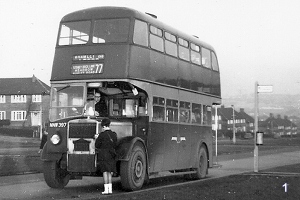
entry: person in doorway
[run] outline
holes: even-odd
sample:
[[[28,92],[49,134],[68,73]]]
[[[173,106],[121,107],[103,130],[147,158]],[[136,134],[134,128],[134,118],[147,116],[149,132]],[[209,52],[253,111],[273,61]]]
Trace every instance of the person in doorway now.
[[[101,123],[101,126],[103,130],[99,135],[95,135],[96,140],[95,143],[95,149],[96,147],[98,154],[98,158],[97,156],[98,161],[97,163],[101,172],[102,174],[103,172],[104,184],[104,192],[101,193],[104,194],[111,194],[112,192],[112,173],[117,173],[116,166],[116,150],[115,150],[117,143],[117,134],[110,129],[110,121],[108,118],[104,118]]]

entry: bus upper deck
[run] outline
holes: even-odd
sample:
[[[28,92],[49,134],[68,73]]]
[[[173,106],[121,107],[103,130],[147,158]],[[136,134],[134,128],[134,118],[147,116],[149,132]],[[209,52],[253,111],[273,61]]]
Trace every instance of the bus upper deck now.
[[[128,8],[112,7],[100,7],[82,10],[66,15],[61,21],[54,60],[51,78],[51,82],[63,81],[107,79],[134,79],[167,86],[186,89],[196,92],[220,98],[221,94],[220,87],[220,74],[216,55],[213,47],[195,38],[168,26],[154,18],[146,14]]]

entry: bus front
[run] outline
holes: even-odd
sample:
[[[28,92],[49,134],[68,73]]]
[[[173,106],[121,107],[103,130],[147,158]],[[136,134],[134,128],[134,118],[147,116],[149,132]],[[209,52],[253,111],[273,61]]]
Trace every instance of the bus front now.
[[[133,185],[125,180],[132,180],[131,175],[139,173],[143,178],[146,172],[145,155],[142,162],[136,159],[137,172],[131,174],[130,170],[126,170],[128,165],[130,145],[134,139],[144,145],[147,128],[147,93],[143,90],[138,81],[129,80],[127,76],[128,58],[130,47],[129,43],[131,20],[126,10],[123,17],[114,17],[105,8],[100,16],[96,16],[92,8],[86,12],[80,11],[65,16],[60,24],[51,77],[51,95],[48,138],[42,154],[45,181],[51,188],[63,188],[70,180],[84,176],[101,176],[97,160],[94,134],[101,132],[101,120],[106,117],[111,119],[111,128],[118,134],[119,150],[118,167],[122,176],[128,176],[122,183],[127,189],[134,189],[141,186],[141,184]],[[102,108],[97,108],[95,100],[95,94],[101,95]],[[93,104],[89,109],[88,104]]]

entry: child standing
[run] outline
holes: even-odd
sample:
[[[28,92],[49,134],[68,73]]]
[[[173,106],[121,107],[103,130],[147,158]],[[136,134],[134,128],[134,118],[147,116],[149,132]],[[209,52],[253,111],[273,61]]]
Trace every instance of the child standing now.
[[[101,123],[101,126],[103,130],[100,134],[95,136],[96,138],[95,147],[98,151],[98,164],[100,168],[100,170],[103,174],[104,182],[104,192],[101,193],[103,194],[111,194],[112,192],[112,173],[116,173],[117,172],[116,167],[116,159],[115,161],[116,154],[115,147],[116,149],[117,139],[117,134],[110,129],[110,121],[108,118],[104,118]]]

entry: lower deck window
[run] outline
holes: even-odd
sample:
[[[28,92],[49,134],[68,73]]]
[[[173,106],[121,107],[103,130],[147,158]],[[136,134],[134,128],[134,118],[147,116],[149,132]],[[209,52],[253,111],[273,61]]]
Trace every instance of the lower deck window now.
[[[164,107],[157,106],[153,106],[153,121],[164,121],[165,116],[164,115]]]

